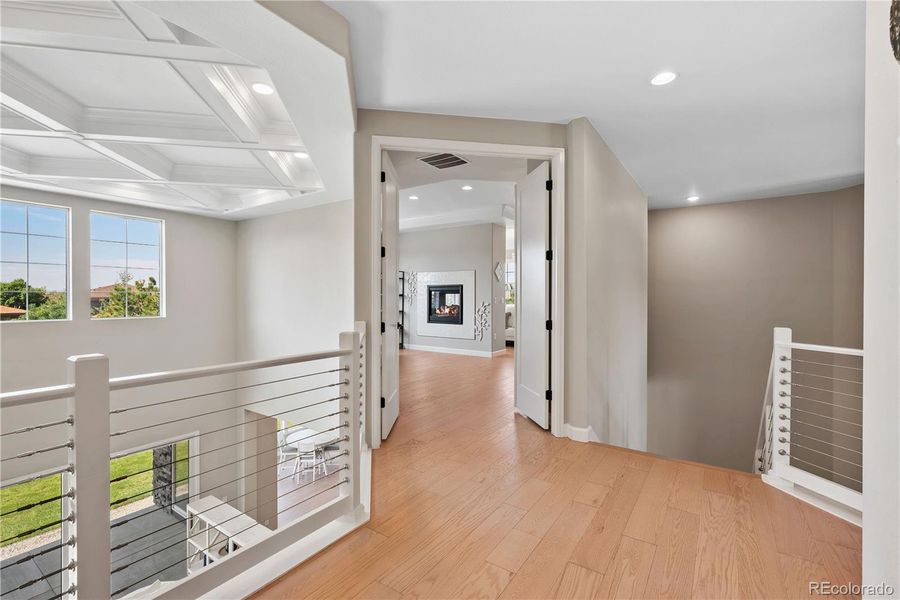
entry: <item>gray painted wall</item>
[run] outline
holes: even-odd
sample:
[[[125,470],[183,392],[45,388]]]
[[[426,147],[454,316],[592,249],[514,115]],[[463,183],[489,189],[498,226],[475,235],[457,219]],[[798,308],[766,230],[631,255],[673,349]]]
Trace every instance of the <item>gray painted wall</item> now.
[[[752,461],[771,352],[773,326],[792,327],[795,341],[860,348],[862,341],[863,188],[859,186],[832,192],[713,205],[651,211],[649,220],[650,280],[648,437],[649,450],[667,456],[747,471]]]
[[[642,450],[646,449],[647,273],[647,198],[586,118],[570,122],[568,129],[569,150],[568,167],[566,286],[566,422],[573,426],[590,429],[588,434],[602,442]]]
[[[469,270],[475,270],[475,307],[484,302],[492,303],[492,318],[504,310],[502,292],[497,295],[493,267],[503,256],[502,244],[497,246],[497,238],[503,239],[504,232],[502,226],[491,224],[481,224],[470,226],[435,229],[400,233],[398,257],[400,270],[411,272],[423,272]],[[405,343],[411,345],[439,347],[484,352],[491,352],[494,347],[493,338],[496,333],[500,345],[496,348],[502,348],[502,329],[498,332],[494,323],[481,341],[418,335],[416,327],[416,312],[421,298],[408,298],[406,305],[407,312]],[[498,248],[500,253],[496,259],[494,253]],[[495,300],[499,297],[499,305]]]

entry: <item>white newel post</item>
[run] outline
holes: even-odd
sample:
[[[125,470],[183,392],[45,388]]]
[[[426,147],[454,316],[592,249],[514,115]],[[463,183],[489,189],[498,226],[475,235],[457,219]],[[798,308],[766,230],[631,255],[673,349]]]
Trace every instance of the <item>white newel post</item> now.
[[[70,413],[74,419],[72,429],[73,448],[69,449],[69,459],[74,471],[63,475],[63,489],[75,489],[74,499],[65,499],[64,503],[75,515],[74,521],[63,523],[61,539],[66,540],[72,535],[75,540],[74,546],[65,546],[63,550],[63,565],[75,560],[75,571],[64,571],[63,590],[74,584],[76,599],[93,600],[110,598],[110,580],[110,430],[109,419],[110,403],[108,358],[100,353],[68,357],[68,382],[75,384],[75,392],[69,401]]]
[[[344,370],[340,375],[348,380],[348,385],[344,387],[344,392],[342,396],[341,405],[345,412],[341,420],[346,420],[349,426],[347,433],[349,440],[340,445],[350,454],[344,457],[344,462],[350,469],[346,472],[349,479],[349,494],[354,510],[360,503],[360,414],[359,410],[358,385],[360,373],[360,334],[356,331],[340,333],[340,349],[349,351],[348,355],[341,357],[340,366]]]
[[[791,397],[791,385],[792,353],[790,345],[792,341],[792,332],[791,328],[775,327],[774,332],[774,371],[772,381],[772,400],[774,419],[773,449],[772,462],[777,471],[778,465],[789,465],[790,461]]]

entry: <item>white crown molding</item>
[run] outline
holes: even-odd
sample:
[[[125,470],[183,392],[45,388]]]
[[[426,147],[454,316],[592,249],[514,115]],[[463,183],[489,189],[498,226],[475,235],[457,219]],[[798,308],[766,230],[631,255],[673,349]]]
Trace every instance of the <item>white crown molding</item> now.
[[[86,17],[98,19],[106,19],[118,20],[122,17],[115,9],[109,8],[99,3],[92,3],[65,1],[59,2],[30,0],[26,1],[16,0],[4,0],[4,10],[18,10],[37,13],[45,13],[76,17]]]

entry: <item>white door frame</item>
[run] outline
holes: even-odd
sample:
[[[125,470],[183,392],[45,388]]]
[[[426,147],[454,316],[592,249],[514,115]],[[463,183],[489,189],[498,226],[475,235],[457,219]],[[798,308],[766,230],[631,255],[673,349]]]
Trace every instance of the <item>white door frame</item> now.
[[[371,151],[371,181],[372,195],[371,218],[371,313],[372,332],[380,331],[381,309],[380,290],[382,193],[380,176],[382,151],[446,152],[490,156],[498,156],[550,161],[553,184],[551,199],[553,207],[552,218],[552,238],[553,266],[551,278],[552,298],[551,318],[553,322],[551,334],[551,387],[553,391],[550,420],[550,432],[557,437],[565,436],[564,418],[565,406],[564,374],[565,354],[564,336],[565,326],[565,158],[565,148],[403,137],[373,135]],[[381,348],[373,339],[369,361],[372,378],[369,422],[371,429],[369,441],[372,448],[378,448],[381,442],[380,421],[380,403],[375,401],[375,392],[381,389]]]

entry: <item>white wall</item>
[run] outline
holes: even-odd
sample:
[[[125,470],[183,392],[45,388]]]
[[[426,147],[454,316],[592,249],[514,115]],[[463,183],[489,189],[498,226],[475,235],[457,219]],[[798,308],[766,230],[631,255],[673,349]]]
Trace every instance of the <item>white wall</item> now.
[[[0,327],[0,389],[7,391],[66,383],[68,355],[103,353],[109,357],[111,377],[234,361],[235,355],[235,223],[192,215],[4,186],[2,193],[4,198],[70,207],[70,252],[72,321],[3,322]],[[165,262],[162,273],[167,316],[160,318],[91,320],[90,315],[90,248],[89,213],[92,208],[165,220]],[[157,422],[196,413],[213,405],[218,408],[234,403],[231,394],[114,416],[111,421],[113,431],[146,424],[148,416]],[[113,439],[113,452],[193,431],[228,425],[236,415],[229,411],[193,422],[188,421]],[[196,382],[114,394],[112,401],[116,406],[156,401],[196,392],[228,388],[228,378]],[[3,430],[66,417],[65,401],[3,411]],[[3,439],[3,456],[65,440],[64,427],[56,427]],[[3,464],[3,479],[65,463],[65,452],[54,452]],[[201,446],[218,447],[235,438],[236,430],[203,437]],[[234,452],[224,450],[221,455],[201,456],[201,470],[225,462]],[[223,469],[204,480],[204,487],[224,480]]]
[[[353,206],[350,200],[237,223],[237,342],[239,359],[250,359],[305,352],[338,347],[338,332],[353,330]]]
[[[501,349],[504,332],[496,329],[494,316],[504,311],[502,293],[496,302],[493,268],[497,261],[501,261],[502,253],[495,258],[496,245],[495,239],[503,239],[504,231],[500,225],[486,223],[477,225],[402,232],[399,237],[398,252],[399,269],[409,272],[421,272],[475,270],[475,308],[483,302],[490,302],[492,314],[491,327],[482,340],[437,337],[419,335],[416,326],[417,316],[422,298],[410,298],[406,304],[407,314],[405,343],[409,346],[425,346],[470,351],[488,354],[494,349],[493,336],[497,334]]]
[[[865,483],[863,513],[863,583],[868,585],[887,584],[894,588],[893,598],[900,597],[900,284],[900,67],[894,59],[888,41],[889,1],[867,2],[866,49],[865,166],[864,337],[865,360],[863,474]]]
[[[349,200],[237,223],[237,355],[240,360],[263,358],[339,348],[338,332],[353,330],[353,205]],[[332,387],[300,394],[295,392],[338,382],[337,372],[264,386],[267,397],[285,396],[256,406],[252,410],[296,423],[334,412],[336,401],[305,409],[298,408],[336,397],[345,390]],[[251,372],[239,378],[241,384],[285,378],[337,368],[338,362],[334,359]],[[336,417],[307,424],[315,429],[323,430],[338,423]],[[239,393],[239,402],[254,394],[250,392]]]
[[[580,427],[589,426],[598,441],[641,450],[646,449],[647,297],[647,198],[586,118],[572,121],[568,127],[570,192],[567,209],[567,369],[567,423]]]

